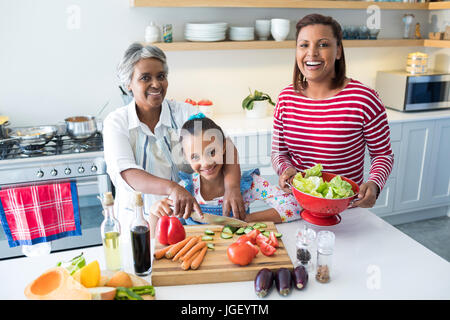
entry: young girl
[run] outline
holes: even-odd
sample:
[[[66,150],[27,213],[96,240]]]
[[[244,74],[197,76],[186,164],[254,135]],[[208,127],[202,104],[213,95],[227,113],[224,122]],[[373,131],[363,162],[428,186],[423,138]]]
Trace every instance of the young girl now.
[[[181,130],[180,140],[185,158],[194,172],[193,174],[179,173],[181,180],[179,184],[186,188],[194,197],[200,206],[203,212],[221,215],[222,211],[223,196],[225,192],[224,184],[223,163],[225,147],[224,143],[225,139],[222,129],[212,120],[200,113],[191,117],[184,124]],[[268,181],[261,177],[258,168],[242,172],[240,188],[243,195],[244,204],[247,213],[245,222],[262,221],[272,221],[276,223],[293,221],[300,218],[300,213],[302,209],[292,194],[287,194],[277,187],[271,185]],[[150,211],[154,215],[159,216],[172,214],[171,206],[172,202],[168,197],[153,204]],[[249,205],[256,200],[262,200],[272,208],[249,214]],[[186,221],[187,224],[200,224],[189,217]]]

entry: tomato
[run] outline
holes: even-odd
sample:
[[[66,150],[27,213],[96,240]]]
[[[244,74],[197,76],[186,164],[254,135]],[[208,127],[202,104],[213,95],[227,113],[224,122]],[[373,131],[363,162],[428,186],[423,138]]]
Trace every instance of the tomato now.
[[[196,101],[193,100],[189,98],[185,100],[185,102],[195,106],[196,105],[197,105]]]
[[[253,248],[246,242],[234,242],[234,243],[230,245],[227,249],[227,255],[229,259],[232,263],[237,264],[243,266],[250,264],[254,257],[255,257],[255,253]]]
[[[261,233],[260,230],[257,229],[253,229],[252,231],[247,234],[247,236],[251,239],[249,240],[253,243],[251,244],[256,244],[256,240],[257,236]]]
[[[259,250],[257,246],[253,244],[249,241],[246,242],[246,243],[251,246],[254,252],[254,257],[258,254]]]
[[[267,256],[270,256],[274,254],[276,250],[277,249],[268,243],[264,242],[260,242],[259,246],[262,253]]]
[[[278,248],[279,246],[278,239],[276,237],[274,232],[270,232],[269,242],[273,247]]]
[[[246,242],[249,241],[251,242],[251,238],[246,234],[241,236],[237,239],[236,243]]]
[[[260,245],[260,243],[263,242],[268,243],[269,239],[265,236],[263,234],[259,234],[256,238],[256,243],[259,247]]]
[[[207,99],[203,99],[199,101],[198,104],[199,105],[213,105],[212,101],[211,101]]]
[[[159,218],[157,224],[156,231],[158,242],[164,245],[169,245],[177,243],[185,239],[186,235],[185,230],[182,224],[178,218],[174,217],[163,216]]]

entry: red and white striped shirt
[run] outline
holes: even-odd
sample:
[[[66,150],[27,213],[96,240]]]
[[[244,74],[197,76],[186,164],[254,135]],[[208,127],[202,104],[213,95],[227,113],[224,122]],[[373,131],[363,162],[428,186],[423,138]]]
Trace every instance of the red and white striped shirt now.
[[[369,180],[375,182],[379,187],[381,192],[393,167],[394,156],[391,148],[389,128],[385,108],[375,91],[357,81],[352,79],[341,92],[332,97],[320,100],[308,98],[295,92],[292,85],[288,86],[280,93],[275,110],[272,145],[272,166],[279,176],[289,167],[294,167],[298,170],[305,170],[318,163],[323,164],[323,170],[346,177],[354,181],[359,185],[363,183],[365,146],[367,145],[371,161]]]

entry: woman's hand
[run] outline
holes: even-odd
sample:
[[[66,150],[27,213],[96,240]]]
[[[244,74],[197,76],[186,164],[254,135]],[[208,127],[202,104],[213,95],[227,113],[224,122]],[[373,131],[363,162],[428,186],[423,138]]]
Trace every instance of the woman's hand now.
[[[230,216],[230,209],[233,213],[233,217],[241,220],[245,220],[246,216],[245,208],[243,199],[242,195],[240,191],[240,187],[230,187],[225,189],[223,200],[223,216]]]
[[[174,215],[180,218],[188,219],[190,216],[193,210],[202,216],[202,212],[200,206],[196,200],[186,189],[179,185],[174,182],[168,197],[172,199],[174,208]]]
[[[350,207],[355,207],[370,208],[374,206],[376,202],[379,189],[378,185],[372,181],[368,181],[368,182],[362,184],[360,187],[359,193],[358,193],[356,201],[352,203]]]
[[[279,176],[279,185],[282,190],[287,193],[291,195],[292,191],[289,185],[287,185],[288,182],[291,186],[292,185],[292,181],[296,174],[297,174],[297,170],[293,167],[291,167],[287,169]]]
[[[166,198],[161,200],[160,200],[153,203],[150,209],[150,214],[154,215],[158,217],[167,216],[173,215],[173,211],[170,206],[173,206],[173,202],[170,198]]]

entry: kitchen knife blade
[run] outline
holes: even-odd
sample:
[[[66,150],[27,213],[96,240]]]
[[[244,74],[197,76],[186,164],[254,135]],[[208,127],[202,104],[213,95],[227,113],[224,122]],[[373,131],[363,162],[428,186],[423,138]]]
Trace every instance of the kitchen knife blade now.
[[[210,224],[223,225],[229,225],[235,227],[240,227],[245,226],[248,224],[246,222],[241,220],[229,217],[216,215],[213,214],[203,213],[203,220],[202,217],[197,212],[193,211],[191,214],[191,218],[196,221],[199,222]]]

